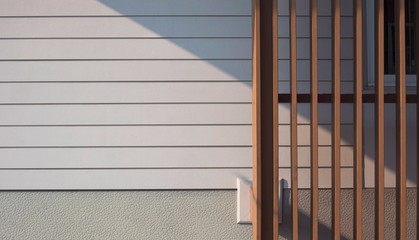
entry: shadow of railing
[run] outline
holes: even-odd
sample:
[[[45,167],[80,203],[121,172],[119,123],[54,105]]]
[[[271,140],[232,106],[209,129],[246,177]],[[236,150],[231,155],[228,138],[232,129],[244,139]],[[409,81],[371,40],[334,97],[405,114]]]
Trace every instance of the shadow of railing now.
[[[179,3],[174,1],[164,1],[168,3],[164,6],[158,1],[144,1],[126,0],[122,1],[106,0],[100,0],[99,2],[133,21],[155,33],[153,37],[165,39],[170,42],[195,56],[195,59],[204,61],[231,76],[232,81],[237,81],[251,87],[251,14],[251,1],[222,1],[216,2],[229,5],[233,4],[235,9],[234,14],[223,12],[224,11],[222,6],[209,1],[187,1],[190,5],[179,5]],[[415,138],[407,140],[408,156],[407,179],[412,182],[416,182],[415,151]],[[390,172],[395,172],[395,145],[393,150],[391,147],[385,149],[389,152],[386,155],[386,167]],[[194,26],[173,25],[170,21],[171,17],[184,18],[193,19]],[[226,50],[236,49],[230,57],[221,59],[219,56],[213,54],[214,50],[220,47]],[[199,19],[203,17],[212,19],[214,24],[210,26],[213,31],[206,31],[204,26],[199,26]],[[374,147],[368,144],[364,151],[366,158],[373,159],[374,154]],[[147,13],[138,15],[134,9],[149,7],[153,9],[154,13]],[[351,142],[353,137],[351,132],[347,133],[342,133],[342,141]],[[200,39],[207,39],[209,44],[205,45],[198,42],[191,44],[191,41],[184,41],[189,38],[197,40]],[[194,15],[186,10],[188,8],[201,9],[203,14],[198,16]],[[414,119],[408,118],[408,129],[413,129],[415,124]],[[308,112],[299,112],[300,117],[309,119],[310,117]],[[216,29],[224,29],[215,35],[208,32],[217,32]],[[319,126],[330,131],[330,126],[323,125]],[[154,21],[150,21],[150,18],[159,18],[159,22]],[[188,28],[187,34],[185,29],[181,30],[184,27]],[[230,37],[234,41],[227,41]],[[364,122],[371,120],[364,118]],[[330,25],[322,27],[330,28]],[[224,41],[221,43],[215,43],[218,41]],[[240,48],[236,45],[240,42]],[[390,123],[390,127],[395,127]],[[386,135],[391,138],[392,135]]]

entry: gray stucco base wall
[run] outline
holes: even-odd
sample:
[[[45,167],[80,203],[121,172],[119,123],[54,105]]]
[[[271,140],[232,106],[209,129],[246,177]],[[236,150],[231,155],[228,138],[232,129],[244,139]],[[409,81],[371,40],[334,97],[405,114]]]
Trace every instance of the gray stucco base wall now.
[[[65,191],[59,192],[0,192],[0,239],[15,239],[19,240],[34,239],[113,239],[117,240],[130,239],[208,239],[212,240],[221,239],[233,239],[242,240],[251,239],[251,225],[240,225],[236,223],[236,191],[81,191],[77,192]],[[330,239],[330,219],[331,207],[329,190],[321,190],[320,195],[320,218],[319,227],[321,239]],[[342,239],[352,239],[352,190],[342,190]],[[374,190],[364,190],[364,239],[373,239],[374,231]],[[299,193],[300,202],[300,239],[308,239],[310,231],[310,192],[302,189]],[[388,189],[386,193],[386,239],[395,239],[395,191]],[[408,189],[408,239],[415,239],[416,217],[415,190]],[[284,221],[280,228],[280,239],[290,239],[290,226],[289,191],[284,191]]]
[[[236,224],[236,191],[144,191],[64,192],[0,192],[0,239],[14,239],[18,240],[35,239],[40,240],[55,239],[59,240],[72,239],[82,240],[95,239],[99,240],[154,239],[233,239],[241,240],[251,238],[251,227]]]
[[[319,193],[319,231],[320,239],[332,239],[331,232],[331,190],[321,190]],[[341,195],[341,239],[352,239],[353,223],[353,190],[342,190]],[[374,189],[366,189],[363,193],[363,239],[374,239],[374,216],[375,193]],[[310,239],[310,190],[301,190],[299,193],[299,239]],[[396,212],[395,208],[396,204],[395,189],[385,189],[385,239],[396,239],[395,224]],[[407,189],[407,233],[408,239],[416,239],[416,189]],[[290,191],[284,191],[284,206],[283,220],[290,219]],[[284,221],[280,228],[280,239],[290,239],[290,235],[291,226],[289,221]]]

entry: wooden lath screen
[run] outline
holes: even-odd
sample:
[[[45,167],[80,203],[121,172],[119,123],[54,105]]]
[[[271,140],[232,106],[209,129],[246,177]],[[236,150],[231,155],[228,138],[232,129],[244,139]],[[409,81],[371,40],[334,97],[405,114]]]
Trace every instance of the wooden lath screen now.
[[[310,94],[297,94],[297,71],[296,0],[289,0],[290,54],[290,94],[278,95],[278,99],[270,97],[277,94],[276,82],[277,68],[276,30],[277,0],[254,0],[253,62],[254,78],[253,86],[254,126],[254,182],[253,187],[254,205],[253,209],[254,239],[277,239],[278,227],[275,213],[263,211],[261,209],[275,209],[278,198],[276,191],[277,179],[263,187],[266,181],[271,181],[273,176],[277,175],[276,151],[277,131],[272,135],[264,134],[266,130],[273,130],[277,124],[276,113],[277,100],[290,102],[291,132],[291,204],[292,239],[298,239],[298,198],[297,103],[302,100],[310,103],[311,119],[310,123],[311,191],[311,239],[322,239],[318,234],[318,152],[318,101],[332,103],[332,233],[333,239],[341,239],[341,220],[340,147],[341,102],[353,102],[354,150],[353,186],[354,190],[353,225],[353,239],[362,239],[363,144],[363,115],[363,102],[374,102],[375,111],[375,239],[384,239],[384,141],[385,137],[384,120],[384,103],[394,101],[396,104],[396,152],[397,156],[396,181],[396,229],[397,239],[406,239],[406,101],[417,101],[417,119],[419,119],[419,98],[415,95],[406,95],[405,28],[405,0],[396,0],[394,7],[395,18],[396,94],[385,94],[384,79],[384,0],[375,0],[375,88],[373,94],[363,94],[364,81],[363,76],[363,0],[353,0],[353,54],[354,58],[353,71],[354,81],[352,94],[341,94],[341,72],[340,53],[341,47],[340,0],[332,0],[332,94],[318,94],[318,27],[317,15],[318,9],[318,0],[310,0]],[[416,43],[419,38],[419,17],[416,17]],[[270,154],[263,156],[262,149],[270,149]],[[419,59],[419,48],[415,47],[416,59]],[[416,0],[415,10],[419,13],[419,5]],[[419,79],[419,68],[415,69]],[[265,140],[270,146],[264,146]],[[262,73],[269,69],[270,73]],[[274,168],[267,169],[266,165]],[[266,102],[273,101],[273,105]]]

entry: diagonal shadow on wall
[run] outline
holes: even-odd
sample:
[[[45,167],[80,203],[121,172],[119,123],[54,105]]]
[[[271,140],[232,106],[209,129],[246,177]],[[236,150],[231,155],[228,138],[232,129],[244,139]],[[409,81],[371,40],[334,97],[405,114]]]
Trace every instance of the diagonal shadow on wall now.
[[[142,1],[126,0],[122,1],[106,0],[100,0],[101,3],[133,21],[154,33],[147,37],[165,39],[194,56],[194,59],[202,60],[231,76],[232,81],[239,81],[251,88],[251,1],[221,1],[216,3],[204,1],[186,1],[189,5],[180,5],[175,1],[167,1],[167,5],[162,6],[161,1]],[[407,179],[412,182],[416,181],[414,141],[414,136],[408,143],[408,158]],[[386,159],[386,167],[390,172],[395,173],[395,149],[391,149],[396,145],[390,145]],[[371,144],[370,137],[365,136],[367,146],[364,150],[366,161],[372,161],[374,154],[374,148]],[[219,46],[228,51],[233,50],[231,56],[222,59],[214,52],[219,52]],[[347,142],[352,142],[352,132],[342,133],[342,141]],[[393,138],[394,123],[390,121],[387,128],[388,138]],[[234,13],[224,11],[218,4],[222,3],[230,7],[233,3]],[[134,9],[149,8],[156,12],[145,12],[140,14]],[[309,112],[299,111],[300,117],[310,119]],[[202,14],[198,16],[186,9],[199,9]],[[413,119],[408,118],[408,129],[411,129],[415,122]],[[176,24],[170,20],[174,18],[186,20],[182,23]],[[204,17],[211,25],[201,26],[200,22]],[[369,117],[364,119],[364,124],[368,125],[374,119]],[[330,126],[320,125],[324,129],[330,132]],[[366,134],[371,135],[370,131],[364,127]],[[207,44],[202,44],[201,40],[206,40]],[[159,18],[159,21],[152,21],[153,18]],[[240,47],[236,46],[238,42],[242,43]],[[192,17],[194,24],[189,24]],[[234,64],[227,63],[232,59]],[[212,28],[207,32],[206,27]],[[323,26],[327,29],[332,26]],[[193,41],[184,41],[191,38]]]

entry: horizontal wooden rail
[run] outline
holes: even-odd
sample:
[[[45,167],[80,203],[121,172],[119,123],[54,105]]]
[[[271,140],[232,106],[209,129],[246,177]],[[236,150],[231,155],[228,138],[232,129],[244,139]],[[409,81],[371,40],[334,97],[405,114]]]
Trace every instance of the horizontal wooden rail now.
[[[311,94],[297,94],[297,103],[311,103]],[[332,94],[318,94],[318,103],[332,103]],[[390,94],[384,94],[384,103],[397,103],[397,95],[392,93]],[[341,103],[354,103],[354,94],[341,94]],[[278,103],[291,103],[291,98],[290,94],[278,94]],[[363,94],[362,99],[363,103],[375,103],[375,94]],[[406,103],[417,103],[417,94],[406,94]]]

